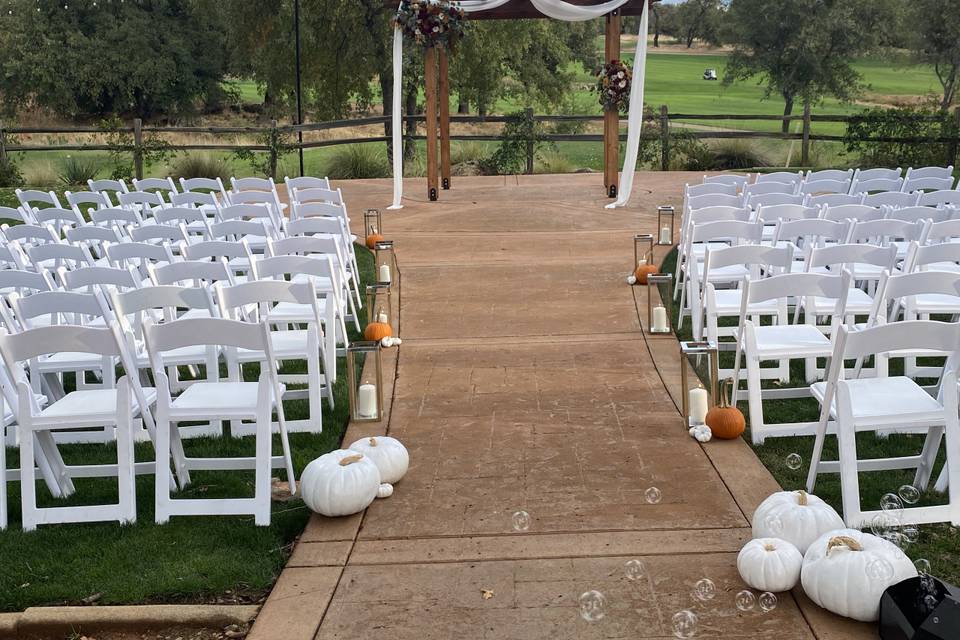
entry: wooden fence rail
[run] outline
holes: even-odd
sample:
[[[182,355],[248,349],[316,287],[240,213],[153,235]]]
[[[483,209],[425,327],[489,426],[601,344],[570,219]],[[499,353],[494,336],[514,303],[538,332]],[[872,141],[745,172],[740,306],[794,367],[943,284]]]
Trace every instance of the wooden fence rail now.
[[[258,143],[250,144],[216,142],[206,143],[164,144],[165,148],[175,151],[241,151],[271,154],[269,167],[276,167],[282,149],[263,142],[294,134],[381,125],[391,122],[391,116],[375,116],[308,124],[258,127],[144,126],[139,119],[133,120],[129,127],[110,129],[89,126],[71,127],[6,127],[0,120],[0,160],[10,153],[27,153],[57,151],[119,151],[131,153],[136,176],[142,178],[146,150],[145,136],[162,136],[168,134],[186,134],[198,136],[255,136]],[[697,130],[683,127],[683,137],[698,139],[769,139],[801,142],[801,166],[809,165],[810,143],[816,141],[844,141],[846,136],[811,133],[813,123],[848,123],[860,120],[859,116],[813,114],[807,107],[801,115],[723,114],[700,114],[672,113],[665,104],[656,112],[649,112],[644,120],[659,123],[659,132],[642,135],[643,140],[659,140],[661,144],[660,167],[665,171],[670,165],[672,130],[678,123],[689,121],[754,121],[802,123],[801,132],[730,130]],[[21,135],[78,135],[83,134],[107,135],[114,134],[129,136],[132,142],[124,145],[99,143],[21,144],[9,137]],[[945,164],[956,164],[960,135],[943,137],[869,137],[872,142],[919,144],[947,144]],[[389,142],[387,135],[352,136],[333,139],[291,143],[285,150],[311,149],[360,143]],[[535,115],[528,109],[524,117],[539,123],[601,123],[604,115]],[[507,123],[515,120],[515,116],[450,115],[451,124]],[[540,134],[539,139],[554,142],[603,142],[602,134],[554,134]],[[450,135],[453,141],[499,141],[501,136],[493,134]],[[526,146],[526,170],[532,173],[534,146],[532,139]],[[403,116],[405,123],[423,123],[425,115]],[[940,120],[937,116],[911,117],[912,122],[930,122]],[[404,140],[425,140],[424,135],[404,135]],[[960,108],[954,114],[960,131]],[[627,136],[621,132],[620,140],[625,141]]]

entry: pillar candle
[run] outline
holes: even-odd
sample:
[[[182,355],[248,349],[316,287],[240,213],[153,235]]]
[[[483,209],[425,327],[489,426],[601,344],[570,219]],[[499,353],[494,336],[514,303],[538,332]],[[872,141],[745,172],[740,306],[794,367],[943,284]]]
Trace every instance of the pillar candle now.
[[[389,323],[389,320],[386,313],[384,311],[380,311],[377,316],[377,322],[385,324]]]
[[[689,397],[690,417],[693,424],[704,424],[708,409],[708,392],[702,387],[689,390]]]
[[[665,307],[661,305],[659,305],[653,309],[653,331],[658,332],[667,332],[668,330],[667,315]]]
[[[671,244],[672,240],[670,227],[664,225],[660,232],[660,237],[659,244]]]
[[[379,282],[384,283],[391,283],[391,277],[390,266],[387,264],[382,264],[379,269]]]
[[[357,398],[357,413],[359,417],[366,418],[376,418],[378,413],[377,408],[377,390],[375,384],[361,384],[358,389]]]

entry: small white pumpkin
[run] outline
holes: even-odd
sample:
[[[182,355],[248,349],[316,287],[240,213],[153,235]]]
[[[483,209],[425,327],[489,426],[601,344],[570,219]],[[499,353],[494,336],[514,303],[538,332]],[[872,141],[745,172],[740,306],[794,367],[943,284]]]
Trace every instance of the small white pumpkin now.
[[[409,462],[409,456],[407,450],[399,440],[386,436],[363,438],[352,443],[349,448],[363,454],[375,463],[380,472],[381,482],[394,484],[400,480],[408,470]]]
[[[382,499],[387,498],[393,495],[394,489],[392,484],[387,483],[383,483],[379,485],[377,497]]]
[[[812,543],[804,558],[801,573],[801,582],[805,592],[814,603],[836,614],[866,622],[877,621],[881,596],[886,588],[903,580],[918,575],[915,567],[906,555],[892,543],[871,534],[851,529],[839,529],[825,534]]]
[[[793,544],[803,555],[811,543],[826,532],[845,527],[843,520],[832,507],[816,496],[801,491],[783,491],[772,494],[759,505],[754,513],[752,521],[753,538],[765,538],[769,537],[783,539]]]
[[[697,425],[689,429],[689,435],[699,442],[704,443],[709,442],[712,438],[712,431],[708,425]]]
[[[308,464],[301,476],[300,484],[303,500],[311,510],[324,516],[333,517],[353,514],[362,511],[377,497],[380,484],[380,473],[375,463],[360,453],[350,450],[336,450],[319,457]]]
[[[800,578],[803,557],[793,544],[781,539],[773,538],[759,538],[749,541],[741,550],[737,559],[737,565],[740,575],[746,584],[759,591],[782,592],[790,590],[796,585]]]

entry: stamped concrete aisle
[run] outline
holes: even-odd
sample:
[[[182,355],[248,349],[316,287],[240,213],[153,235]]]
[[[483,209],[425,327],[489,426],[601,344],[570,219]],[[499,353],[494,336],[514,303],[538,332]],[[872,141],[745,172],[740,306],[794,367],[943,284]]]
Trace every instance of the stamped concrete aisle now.
[[[653,353],[664,363],[677,352],[671,337],[648,345],[640,330],[634,290],[623,282],[632,259],[632,234],[654,231],[656,204],[679,201],[682,184],[700,176],[655,173],[640,176],[641,188],[629,210],[607,211],[597,175],[458,179],[438,204],[416,200],[426,189],[412,180],[402,212],[384,212],[384,234],[395,240],[401,272],[401,337],[389,424],[350,429],[344,442],[386,430],[408,446],[412,466],[390,499],[376,501],[363,516],[333,521],[314,517],[254,628],[253,638],[388,639],[467,638],[671,638],[673,614],[688,608],[698,616],[697,638],[792,639],[872,637],[860,626],[848,625],[785,593],[771,613],[737,611],[733,596],[743,588],[735,567],[736,552],[750,536],[749,515],[759,499],[777,487],[744,443],[711,443],[713,454],[686,435],[669,390],[677,376],[655,367]],[[381,206],[390,199],[388,181],[360,181],[342,184],[355,224],[366,207]],[[592,589],[604,594],[605,616],[592,624],[580,616],[579,595]],[[716,597],[704,603],[692,597],[693,585],[703,577],[716,584]],[[647,568],[639,580],[628,580],[623,566],[636,558]],[[529,525],[516,523],[516,512],[529,513]]]

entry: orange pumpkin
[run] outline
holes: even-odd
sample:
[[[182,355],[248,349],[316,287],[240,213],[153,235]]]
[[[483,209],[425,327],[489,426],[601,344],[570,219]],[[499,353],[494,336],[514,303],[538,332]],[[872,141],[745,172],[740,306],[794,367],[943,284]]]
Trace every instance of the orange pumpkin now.
[[[647,276],[658,273],[658,269],[656,266],[649,264],[641,264],[636,269],[634,273],[638,284],[647,284]]]
[[[707,414],[705,420],[706,425],[710,427],[714,438],[725,439],[734,439],[742,435],[745,429],[745,418],[740,410],[727,401],[727,388],[730,387],[730,397],[733,397],[734,383],[733,378],[728,378],[721,384],[720,402],[719,406],[713,407]]]
[[[392,328],[388,323],[382,322],[371,322],[366,327],[364,331],[364,339],[371,341],[379,341],[386,337],[392,337]]]
[[[384,237],[376,232],[372,232],[366,236],[365,244],[368,249],[372,250],[375,248],[376,244],[383,241]]]

